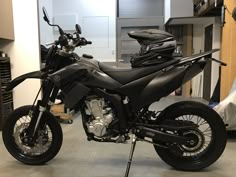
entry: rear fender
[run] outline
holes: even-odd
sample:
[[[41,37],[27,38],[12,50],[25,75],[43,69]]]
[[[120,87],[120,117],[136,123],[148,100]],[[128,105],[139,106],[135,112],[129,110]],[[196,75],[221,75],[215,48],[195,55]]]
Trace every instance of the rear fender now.
[[[44,79],[45,73],[43,73],[40,71],[35,71],[33,72],[27,73],[16,78],[10,82],[9,83],[5,90],[8,91],[12,90],[14,88],[25,80],[28,79]]]

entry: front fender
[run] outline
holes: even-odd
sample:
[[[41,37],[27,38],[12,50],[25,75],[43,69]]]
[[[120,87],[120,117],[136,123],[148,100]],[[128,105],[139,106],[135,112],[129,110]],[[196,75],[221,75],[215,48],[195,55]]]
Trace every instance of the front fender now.
[[[45,73],[44,73],[41,71],[36,71],[28,73],[27,73],[16,78],[10,82],[9,83],[5,90],[5,91],[9,91],[11,90],[22,82],[26,79],[32,78],[39,79],[44,79],[45,77]]]

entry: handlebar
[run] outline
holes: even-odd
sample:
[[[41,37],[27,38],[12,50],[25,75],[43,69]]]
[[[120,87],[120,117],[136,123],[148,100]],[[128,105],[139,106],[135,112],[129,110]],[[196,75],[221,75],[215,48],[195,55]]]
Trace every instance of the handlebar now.
[[[88,45],[92,44],[92,41],[88,41],[84,38],[80,38],[80,40],[78,44],[78,46],[84,46],[90,44]]]
[[[82,46],[91,45],[92,43],[92,41],[87,41],[84,37],[80,37],[80,33],[81,34],[79,30],[78,30],[72,34],[70,33],[65,33],[64,30],[62,34],[61,32],[58,40],[57,40],[52,43],[46,45],[59,45],[62,53],[68,53],[68,54],[74,51],[75,48],[78,47]]]

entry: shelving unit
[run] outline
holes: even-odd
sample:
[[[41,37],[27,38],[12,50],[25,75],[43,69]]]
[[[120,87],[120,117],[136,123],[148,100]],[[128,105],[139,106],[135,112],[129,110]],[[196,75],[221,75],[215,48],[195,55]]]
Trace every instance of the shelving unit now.
[[[2,125],[3,127],[4,122],[7,117],[11,112],[13,109],[13,96],[11,90],[10,92],[6,92],[5,89],[11,79],[11,71],[10,58],[6,57],[0,57],[0,88],[1,86],[0,95],[0,130],[2,130]]]
[[[176,39],[177,45],[176,49],[173,54],[174,57],[183,57],[183,54],[184,50],[183,52],[184,48],[183,50],[184,44],[184,25],[174,25],[172,26],[166,26],[166,31],[171,34],[174,35],[175,39]]]
[[[222,7],[223,3],[223,0],[195,0],[194,5],[194,13],[195,11],[194,15],[197,16],[220,16],[221,14]]]

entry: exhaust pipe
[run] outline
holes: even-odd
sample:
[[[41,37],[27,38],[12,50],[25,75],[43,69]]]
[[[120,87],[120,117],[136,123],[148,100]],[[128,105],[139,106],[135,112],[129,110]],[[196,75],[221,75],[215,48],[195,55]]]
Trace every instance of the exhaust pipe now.
[[[173,134],[167,133],[157,130],[141,126],[139,127],[137,127],[137,136],[147,137],[150,138],[164,142],[168,142],[180,144],[187,144],[187,142],[191,139],[189,138],[180,136]]]

